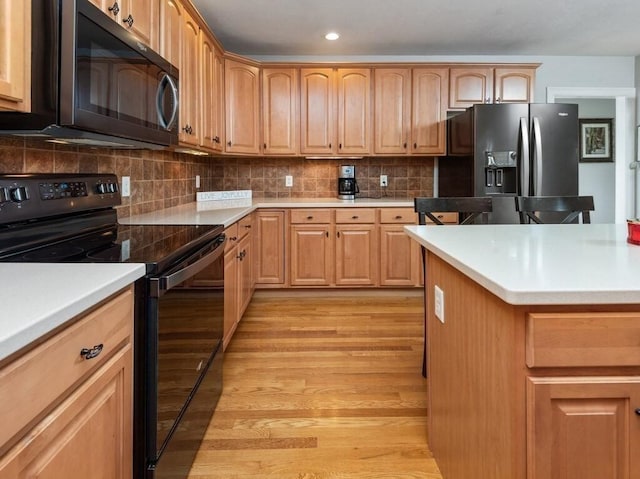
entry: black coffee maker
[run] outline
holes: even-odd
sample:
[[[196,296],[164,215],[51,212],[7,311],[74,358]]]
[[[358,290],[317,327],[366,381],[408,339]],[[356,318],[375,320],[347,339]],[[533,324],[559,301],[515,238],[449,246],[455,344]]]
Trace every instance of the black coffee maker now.
[[[355,166],[351,165],[343,165],[338,167],[338,199],[349,200],[354,200],[356,193],[359,193],[359,189],[355,177]]]

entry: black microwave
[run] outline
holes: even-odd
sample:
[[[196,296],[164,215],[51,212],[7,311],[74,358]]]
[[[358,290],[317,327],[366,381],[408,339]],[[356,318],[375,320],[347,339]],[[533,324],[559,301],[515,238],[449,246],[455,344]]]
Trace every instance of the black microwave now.
[[[111,19],[87,0],[32,0],[31,112],[0,112],[0,134],[20,135],[82,145],[121,148],[146,148],[156,149],[178,144],[178,69],[136,38],[131,32]]]

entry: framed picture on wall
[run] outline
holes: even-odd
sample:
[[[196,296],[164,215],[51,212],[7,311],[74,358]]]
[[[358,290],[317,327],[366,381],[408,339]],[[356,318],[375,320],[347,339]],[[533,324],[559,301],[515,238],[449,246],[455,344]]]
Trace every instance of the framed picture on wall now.
[[[612,129],[613,119],[579,119],[580,131],[580,162],[613,162],[613,144]]]

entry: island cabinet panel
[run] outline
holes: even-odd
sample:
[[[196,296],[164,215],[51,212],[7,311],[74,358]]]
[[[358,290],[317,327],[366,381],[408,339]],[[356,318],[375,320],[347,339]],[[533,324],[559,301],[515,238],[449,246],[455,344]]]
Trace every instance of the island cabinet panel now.
[[[527,385],[527,434],[528,456],[527,479],[579,478],[584,479],[630,479],[640,477],[640,457],[637,453],[640,443],[640,422],[636,414],[631,414],[629,409],[640,405],[640,377],[563,377],[559,378],[529,378]]]
[[[225,79],[226,147],[226,153],[260,154],[259,128],[260,122],[260,69],[255,66],[226,58],[224,67]]]
[[[379,154],[407,154],[410,140],[411,108],[411,68],[390,68],[388,69],[375,69],[374,74],[374,153]]]
[[[429,443],[443,476],[448,479],[558,479],[565,478],[596,479],[634,479],[640,476],[640,425],[640,366],[638,359],[640,307],[636,304],[509,305],[432,252],[427,252],[426,305],[435,305],[435,286],[443,291],[443,314],[438,319],[434,306],[427,307],[427,376],[429,380]]]
[[[294,68],[263,68],[262,73],[262,83],[263,151],[265,155],[291,155],[296,154],[298,149],[297,126],[299,89],[298,84],[298,70]]]
[[[0,42],[3,46],[0,50],[0,110],[12,110],[24,112],[30,111],[31,105],[30,97],[31,83],[30,75],[31,69],[31,1],[1,0],[0,5]]]

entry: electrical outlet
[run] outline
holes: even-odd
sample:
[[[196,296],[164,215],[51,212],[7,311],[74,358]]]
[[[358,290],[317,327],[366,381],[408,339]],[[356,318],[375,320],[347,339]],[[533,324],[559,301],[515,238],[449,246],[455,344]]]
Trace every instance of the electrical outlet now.
[[[285,186],[288,187],[292,187],[293,185],[293,176],[291,175],[286,175],[285,178]]]
[[[195,186],[197,189],[200,188],[200,175],[196,175],[195,178]]]
[[[130,177],[128,176],[124,176],[122,177],[121,196],[124,197],[129,197],[131,193],[130,192]]]
[[[380,175],[380,186],[383,187],[387,187],[388,185],[388,179],[387,175]]]
[[[434,287],[435,299],[434,303],[435,314],[438,319],[443,323],[445,322],[444,309],[444,293],[436,284]]]

